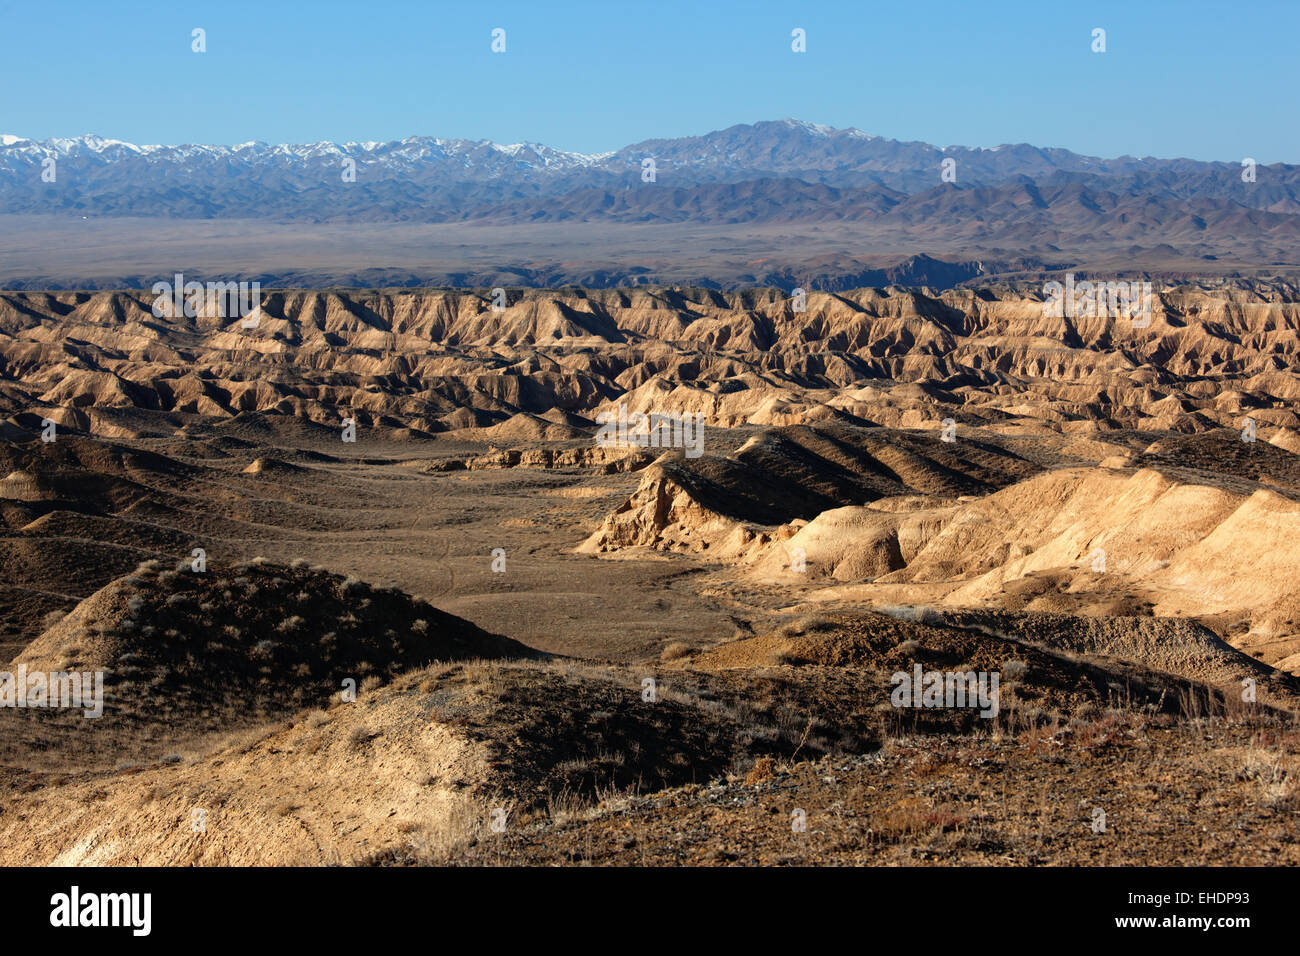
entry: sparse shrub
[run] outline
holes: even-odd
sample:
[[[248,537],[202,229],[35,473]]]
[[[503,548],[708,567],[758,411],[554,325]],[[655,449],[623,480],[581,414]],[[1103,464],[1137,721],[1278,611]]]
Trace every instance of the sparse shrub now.
[[[1028,668],[1027,664],[1020,660],[1011,660],[1003,663],[1001,670],[1001,678],[1005,681],[1016,681],[1022,679],[1027,672]]]
[[[881,605],[874,608],[877,612],[894,618],[932,626],[941,626],[945,624],[945,619],[941,613],[935,609],[927,606],[895,605]]]
[[[299,630],[305,622],[303,618],[297,615],[293,615],[281,621],[277,626],[277,630],[283,633]]]
[[[167,796],[169,791],[166,787],[160,784],[156,784],[144,791],[141,797],[140,804],[142,806],[161,800]]]
[[[691,646],[681,641],[674,641],[667,644],[662,650],[660,656],[660,661],[668,661],[680,659],[689,656],[694,652]]]
[[[753,786],[764,781],[773,776],[776,761],[770,756],[761,756],[754,762],[745,779],[745,786]]]
[[[776,632],[780,637],[790,637],[801,636],[810,633],[834,631],[837,625],[830,619],[814,615],[802,617],[796,620],[782,625]]]
[[[1258,780],[1262,784],[1273,784],[1282,782],[1287,776],[1279,755],[1257,749],[1248,752],[1242,768],[1237,774],[1238,779],[1247,781]]]
[[[1261,803],[1267,808],[1273,810],[1282,810],[1291,808],[1295,804],[1296,792],[1294,786],[1290,781],[1284,781],[1279,783],[1266,785],[1263,789],[1263,793],[1261,797]]]

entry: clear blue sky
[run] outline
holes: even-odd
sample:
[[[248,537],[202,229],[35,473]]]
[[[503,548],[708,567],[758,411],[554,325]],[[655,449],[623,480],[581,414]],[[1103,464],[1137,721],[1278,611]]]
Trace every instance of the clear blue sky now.
[[[1063,147],[1087,154],[1300,162],[1299,0],[1153,0],[898,2],[624,2],[439,2],[223,0],[146,3],[114,0],[0,1],[0,131],[39,139],[90,133],[144,144],[395,140],[414,134],[536,142],[591,153],[652,137],[696,134],[742,122],[788,117],[943,145],[991,146],[1012,141]],[[507,53],[490,53],[490,30],[507,29]],[[208,53],[191,53],[190,30],[206,29]],[[791,53],[790,30],[806,29],[808,53]],[[1090,52],[1092,28],[1107,29],[1107,53]]]

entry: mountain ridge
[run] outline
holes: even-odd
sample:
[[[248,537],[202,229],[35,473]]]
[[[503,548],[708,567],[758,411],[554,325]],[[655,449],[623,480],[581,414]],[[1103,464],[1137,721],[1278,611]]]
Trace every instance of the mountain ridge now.
[[[688,284],[722,288],[780,285],[831,290],[876,284],[905,256],[923,254],[944,262],[945,281],[1068,269],[1109,275],[1136,270],[1168,276],[1291,274],[1300,267],[1300,166],[1125,157],[1105,159],[1022,143],[990,147],[934,146],[787,119],[736,125],[699,136],[645,140],[608,153],[571,153],[541,144],[412,136],[400,141],[333,144],[145,147],[97,136],[36,142],[11,135],[0,136],[0,286],[25,289],[146,287],[178,270],[304,287],[394,285],[508,286]],[[949,265],[973,261],[1009,264],[972,273]],[[930,285],[930,271],[900,280]]]
[[[942,185],[998,187],[1019,179],[1077,182],[1128,194],[1183,201],[1213,197],[1281,214],[1300,212],[1300,166],[1270,164],[1263,182],[1243,183],[1240,163],[1124,156],[1107,159],[1023,143],[992,147],[938,146],[787,119],[736,125],[697,136],[647,139],[610,152],[586,154],[528,142],[503,145],[487,140],[415,136],[393,141],[316,142],[311,144],[141,145],[95,135],[37,141],[9,134],[0,137],[0,213],[28,213],[74,208],[85,214],[123,216],[163,212],[177,218],[212,218],[225,215],[287,219],[383,219],[445,221],[488,216],[498,207],[529,199],[540,202],[588,190],[625,191],[656,184],[696,190],[711,184],[787,180],[839,189],[885,190],[914,195]],[[57,176],[52,184],[40,176],[49,158],[56,160]],[[951,159],[956,180],[942,180],[943,164]],[[654,178],[645,182],[643,161],[654,160]],[[345,179],[344,166],[355,163],[355,182]]]

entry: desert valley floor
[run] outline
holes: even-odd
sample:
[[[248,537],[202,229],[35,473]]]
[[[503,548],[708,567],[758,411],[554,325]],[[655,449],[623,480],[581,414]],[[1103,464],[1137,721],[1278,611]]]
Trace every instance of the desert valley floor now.
[[[253,325],[213,314],[159,319],[142,292],[0,292],[0,650],[6,670],[105,672],[105,713],[0,707],[0,863],[313,864],[1300,863],[1300,291],[1283,281],[1160,282],[1153,320],[1045,317],[1040,295],[1016,286],[940,291],[894,288],[811,295],[798,313],[781,293],[666,289],[517,291],[499,312],[489,291],[335,290],[267,293]],[[896,708],[890,676],[915,668],[1002,673],[1000,709],[989,719],[968,708]],[[701,450],[598,443],[598,415],[624,412],[701,417]]]

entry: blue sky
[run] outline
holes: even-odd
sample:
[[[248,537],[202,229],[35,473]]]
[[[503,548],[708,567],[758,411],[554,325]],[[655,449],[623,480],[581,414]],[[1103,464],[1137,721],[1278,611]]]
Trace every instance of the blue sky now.
[[[701,133],[738,123],[790,117],[902,139],[975,146],[1027,142],[1093,154],[1300,162],[1299,3],[1294,0],[1071,2],[763,2],[439,2],[118,2],[66,0],[57,4],[0,0],[0,131],[40,139],[89,133],[140,143],[296,142],[399,139],[414,134],[536,142],[583,152],[610,150],[646,138]],[[790,52],[790,31],[807,30],[807,53]],[[193,27],[207,30],[207,53],[191,53]],[[504,27],[508,52],[492,54],[490,32]],[[1091,52],[1091,30],[1106,29],[1107,53]]]

